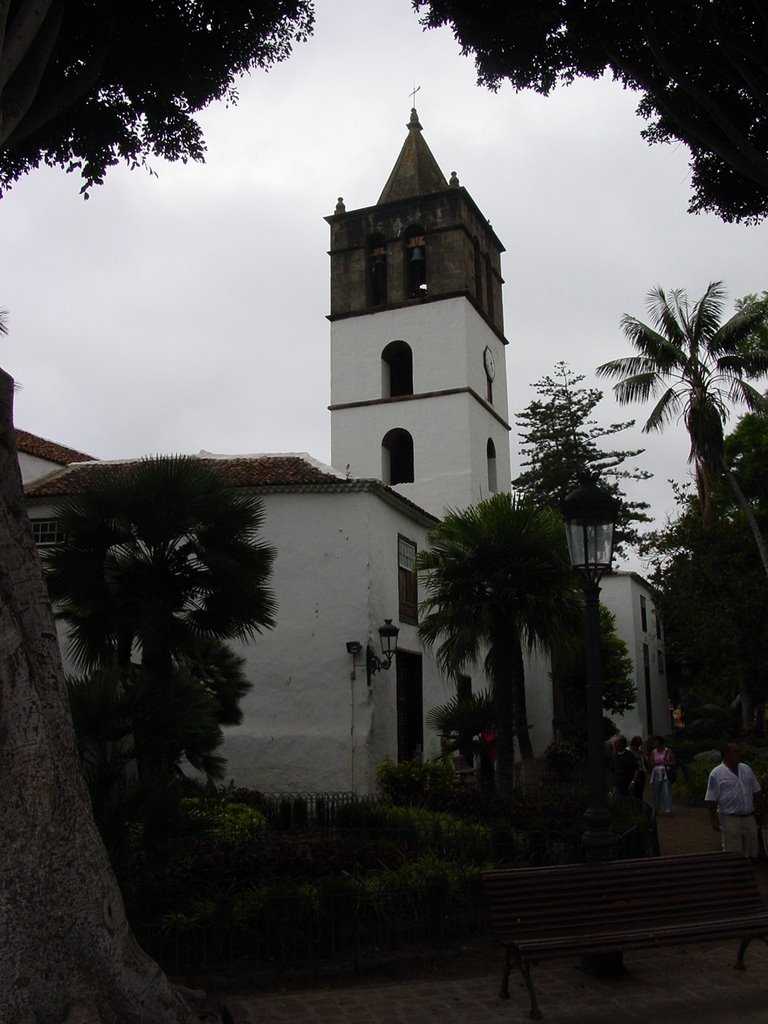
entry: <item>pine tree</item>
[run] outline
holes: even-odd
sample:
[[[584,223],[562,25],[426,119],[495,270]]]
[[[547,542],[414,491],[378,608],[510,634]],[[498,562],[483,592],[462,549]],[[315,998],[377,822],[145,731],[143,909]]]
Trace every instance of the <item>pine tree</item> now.
[[[547,376],[532,385],[540,397],[532,401],[516,418],[520,441],[521,473],[512,482],[515,489],[540,504],[559,509],[564,498],[577,484],[578,474],[586,467],[599,473],[603,485],[620,503],[616,534],[616,550],[619,555],[639,541],[638,524],[650,522],[647,502],[628,500],[619,482],[625,480],[647,480],[652,474],[638,468],[623,468],[625,461],[641,456],[644,450],[603,450],[601,441],[633,426],[634,420],[601,426],[591,415],[603,396],[601,389],[579,387],[585,376],[573,373],[566,362],[561,361],[556,364],[553,377]]]

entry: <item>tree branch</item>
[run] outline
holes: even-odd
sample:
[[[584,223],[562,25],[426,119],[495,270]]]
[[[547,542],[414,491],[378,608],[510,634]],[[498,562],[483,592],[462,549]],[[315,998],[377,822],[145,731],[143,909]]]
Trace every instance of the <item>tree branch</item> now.
[[[723,134],[708,131],[699,121],[688,114],[685,105],[675,101],[674,97],[637,66],[623,58],[608,44],[603,43],[604,49],[612,65],[624,75],[629,83],[633,83],[650,95],[658,109],[679,125],[689,137],[709,149],[746,178],[768,188],[768,160],[756,150],[731,123],[731,131],[734,135],[734,143],[729,145]],[[725,119],[716,105],[712,103],[711,119],[719,128],[724,128],[720,121]],[[754,160],[745,160],[743,154],[746,149],[751,151]],[[682,89],[682,83],[674,79]]]
[[[23,119],[5,133],[5,144],[12,145],[22,141],[67,110],[94,88],[102,71],[112,37],[114,26],[114,11],[110,3],[110,17],[105,15],[100,23],[100,31],[90,55],[78,72],[67,76],[64,85],[60,79],[53,81],[42,80]]]
[[[641,26],[649,48],[659,66],[678,87],[706,113],[727,139],[732,143],[732,147],[715,145],[715,136],[701,131],[695,123],[685,118],[683,111],[674,104],[668,92],[663,94],[675,111],[675,117],[682,124],[687,120],[686,130],[705,141],[717,154],[722,149],[729,154],[729,162],[757,184],[768,185],[768,161],[763,153],[756,149],[742,131],[737,127],[718,103],[689,76],[685,74],[683,68],[668,59],[664,47],[656,34],[647,22],[641,21]]]
[[[27,43],[26,51],[19,58],[4,85],[0,81],[0,149],[4,147],[35,100],[46,70],[60,30],[64,9],[63,0],[54,0],[46,12],[47,16]]]
[[[47,16],[53,0],[25,0],[7,31],[2,32],[2,45],[0,49],[0,92],[24,60]],[[10,0],[3,0],[0,10],[0,27],[5,28],[10,10]]]

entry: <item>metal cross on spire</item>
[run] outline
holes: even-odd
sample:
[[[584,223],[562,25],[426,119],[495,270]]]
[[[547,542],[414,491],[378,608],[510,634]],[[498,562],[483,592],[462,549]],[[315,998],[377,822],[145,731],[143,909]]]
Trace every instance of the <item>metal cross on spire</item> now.
[[[420,91],[421,86],[416,86],[414,80],[414,89],[408,94],[411,98],[411,106],[413,107],[415,104],[415,96],[418,91]]]

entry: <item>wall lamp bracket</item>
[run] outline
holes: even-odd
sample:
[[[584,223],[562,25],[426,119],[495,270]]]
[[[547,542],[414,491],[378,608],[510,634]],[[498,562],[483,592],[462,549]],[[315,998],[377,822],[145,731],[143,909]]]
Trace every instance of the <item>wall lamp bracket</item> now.
[[[381,659],[376,653],[373,647],[368,643],[366,654],[367,682],[370,687],[373,676],[380,671],[386,671],[390,669],[397,650],[397,640],[400,628],[394,626],[391,619],[385,619],[384,625],[378,629],[382,654]]]

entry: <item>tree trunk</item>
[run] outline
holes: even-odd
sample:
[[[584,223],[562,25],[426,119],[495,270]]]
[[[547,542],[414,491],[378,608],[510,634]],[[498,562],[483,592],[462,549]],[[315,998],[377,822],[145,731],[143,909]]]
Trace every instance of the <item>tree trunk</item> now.
[[[724,459],[722,463],[724,472],[738,503],[746,518],[752,532],[766,575],[768,575],[768,554],[764,539],[751,507],[732,471]]]
[[[491,669],[497,737],[497,791],[502,798],[510,796],[514,788],[514,739],[517,738],[521,762],[521,781],[525,784],[531,781],[533,773],[533,754],[528,731],[523,657],[519,639],[512,633],[509,618],[501,607],[493,610],[493,638],[489,655]]]
[[[534,784],[536,779],[535,761],[530,736],[529,725],[527,719],[527,705],[525,683],[525,674],[523,652],[519,641],[516,636],[514,655],[513,685],[514,693],[514,727],[517,740],[521,764],[521,783],[524,787]]]
[[[55,629],[27,517],[16,458],[12,418],[13,380],[0,370],[0,780],[0,834],[2,838],[2,870],[0,874],[0,1020],[5,1024],[58,1024],[75,1019],[93,1024],[186,1024],[198,1020],[155,963],[138,948],[126,921],[121,896],[92,817],[75,747]]]

